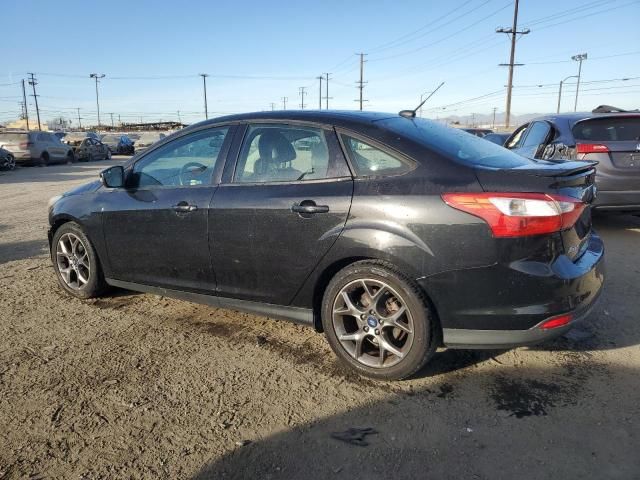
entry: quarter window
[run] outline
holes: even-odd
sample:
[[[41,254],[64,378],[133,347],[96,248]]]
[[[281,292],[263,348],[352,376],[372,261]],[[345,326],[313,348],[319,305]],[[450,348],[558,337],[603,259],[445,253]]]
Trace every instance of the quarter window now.
[[[407,172],[413,169],[415,165],[411,162],[392,155],[364,141],[343,134],[342,138],[351,160],[357,176],[399,175]]]
[[[254,125],[249,127],[241,151],[235,175],[235,182],[244,183],[256,183],[294,181],[305,181],[326,178],[332,176],[328,144],[324,131],[318,128],[288,125]]]
[[[134,165],[131,187],[168,186],[196,186],[210,183],[213,171],[220,158],[220,153],[229,129],[225,127],[197,132],[177,139],[144,157]]]

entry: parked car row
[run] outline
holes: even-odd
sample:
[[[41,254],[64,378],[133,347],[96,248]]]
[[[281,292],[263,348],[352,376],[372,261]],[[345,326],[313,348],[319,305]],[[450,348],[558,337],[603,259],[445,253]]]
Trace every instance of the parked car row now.
[[[161,132],[146,132],[127,134],[121,133],[115,134],[109,133],[101,135],[95,132],[48,132],[15,130],[0,132],[0,169],[14,169],[17,163],[33,163],[44,166],[53,163],[71,163],[77,161],[89,161],[109,159],[114,155],[134,155],[137,147],[141,150],[145,150],[166,136]]]

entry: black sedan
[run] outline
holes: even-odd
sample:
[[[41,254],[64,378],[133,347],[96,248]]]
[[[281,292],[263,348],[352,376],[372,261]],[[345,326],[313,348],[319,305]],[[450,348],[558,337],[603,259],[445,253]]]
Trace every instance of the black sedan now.
[[[97,296],[110,286],[155,293],[295,321],[322,330],[339,358],[361,374],[383,379],[401,379],[413,374],[432,358],[437,347],[494,348],[535,343],[561,334],[589,313],[603,285],[603,243],[591,227],[590,204],[594,195],[592,164],[582,162],[556,163],[530,160],[468,133],[409,115],[329,112],[271,112],[230,116],[199,123],[169,136],[124,165],[103,170],[100,179],[51,200],[49,210],[51,256],[60,285],[69,293],[82,299]]]

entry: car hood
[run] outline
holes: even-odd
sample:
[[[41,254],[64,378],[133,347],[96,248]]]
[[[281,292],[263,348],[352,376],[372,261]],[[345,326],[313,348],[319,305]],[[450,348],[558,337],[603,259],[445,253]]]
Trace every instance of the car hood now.
[[[91,182],[81,185],[73,189],[63,193],[64,197],[68,196],[95,192],[101,185],[101,180],[96,180]]]

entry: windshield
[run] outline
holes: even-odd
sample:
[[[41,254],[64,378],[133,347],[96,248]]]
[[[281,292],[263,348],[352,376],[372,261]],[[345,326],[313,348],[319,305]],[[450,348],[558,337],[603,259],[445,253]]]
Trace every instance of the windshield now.
[[[640,140],[640,116],[616,118],[609,117],[603,118],[596,118],[578,122],[573,128],[573,133],[576,140],[605,142],[610,141],[635,141]]]
[[[533,164],[531,160],[514,153],[500,146],[459,129],[449,127],[433,121],[418,118],[412,119],[396,117],[376,121],[390,130],[423,144],[427,148],[466,165],[477,166],[483,166],[495,168],[513,168]]]

